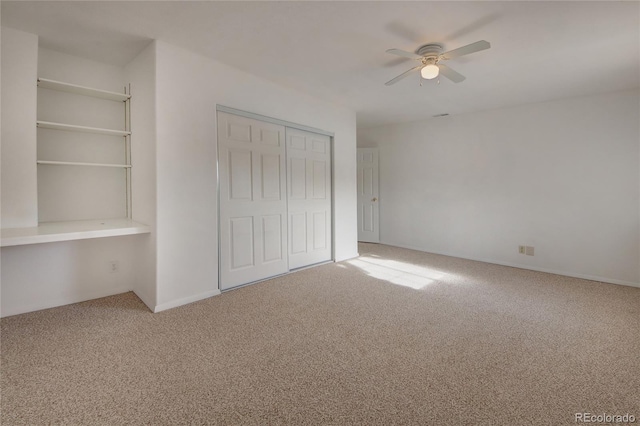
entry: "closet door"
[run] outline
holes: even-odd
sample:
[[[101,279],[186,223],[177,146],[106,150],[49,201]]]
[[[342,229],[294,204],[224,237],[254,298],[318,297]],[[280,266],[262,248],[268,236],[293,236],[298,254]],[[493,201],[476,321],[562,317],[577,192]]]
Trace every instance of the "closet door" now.
[[[287,251],[287,222],[285,160],[285,127],[222,112],[218,112],[218,134],[220,205],[220,286],[222,290],[288,272]]]
[[[331,184],[330,137],[290,128],[286,128],[287,146],[287,182],[289,233],[289,269],[294,269],[325,261],[331,260]]]

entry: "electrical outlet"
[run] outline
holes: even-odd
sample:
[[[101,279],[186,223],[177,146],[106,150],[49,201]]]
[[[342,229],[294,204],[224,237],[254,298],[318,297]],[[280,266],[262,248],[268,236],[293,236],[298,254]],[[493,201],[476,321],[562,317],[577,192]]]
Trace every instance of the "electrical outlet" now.
[[[119,265],[117,261],[110,261],[109,264],[109,272],[112,273],[117,273],[119,269]]]
[[[526,250],[525,246],[519,246],[519,254],[525,254]]]
[[[534,256],[534,247],[532,246],[526,246],[525,253],[525,254],[530,256]]]

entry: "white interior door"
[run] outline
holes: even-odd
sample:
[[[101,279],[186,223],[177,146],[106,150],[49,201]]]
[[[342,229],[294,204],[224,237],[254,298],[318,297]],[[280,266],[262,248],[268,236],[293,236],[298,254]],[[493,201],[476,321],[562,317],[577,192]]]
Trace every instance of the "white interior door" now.
[[[222,112],[218,112],[218,141],[219,163],[220,209],[220,286],[223,290],[288,272],[287,249],[287,221],[285,161],[285,127]]]
[[[330,137],[295,129],[287,128],[286,131],[288,216],[289,220],[289,269],[294,269],[330,260],[332,243],[331,232],[331,168]]]
[[[379,193],[378,170],[378,148],[357,148],[357,187],[358,195],[357,199],[358,207],[358,241],[379,243]]]

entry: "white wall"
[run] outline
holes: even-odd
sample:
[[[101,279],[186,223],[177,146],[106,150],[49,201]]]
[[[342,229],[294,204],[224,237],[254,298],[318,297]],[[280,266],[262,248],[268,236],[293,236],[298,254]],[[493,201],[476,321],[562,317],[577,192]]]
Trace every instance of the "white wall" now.
[[[156,311],[216,294],[218,286],[218,256],[216,162],[216,104],[222,105],[334,132],[335,136],[335,198],[336,260],[357,256],[356,231],[356,167],[355,162],[356,142],[355,115],[353,111],[323,102],[163,42],[157,42],[157,103],[157,171],[158,305]]]
[[[136,235],[113,238],[104,238],[8,247],[1,248],[2,263],[1,274],[1,312],[2,317],[74,303],[121,293],[132,290],[136,266]],[[111,260],[118,261],[118,272],[112,273],[109,266]]]
[[[36,135],[36,87],[38,52],[38,39],[36,35],[3,27],[1,31],[1,224],[4,229],[37,226]]]
[[[130,83],[132,97],[130,102],[132,120],[131,124],[132,136],[131,141],[132,179],[132,216],[134,220],[147,225],[151,228],[151,233],[140,237],[136,239],[137,249],[137,266],[135,270],[134,291],[152,311],[156,305],[156,189],[156,110],[155,81],[156,49],[154,41],[146,48],[130,63],[125,67],[126,81]]]
[[[358,146],[378,146],[380,153],[380,230],[383,243],[461,257],[628,285],[640,285],[640,167],[639,92],[635,90],[528,105],[517,107],[359,130]],[[535,246],[535,257],[518,254],[518,245]]]

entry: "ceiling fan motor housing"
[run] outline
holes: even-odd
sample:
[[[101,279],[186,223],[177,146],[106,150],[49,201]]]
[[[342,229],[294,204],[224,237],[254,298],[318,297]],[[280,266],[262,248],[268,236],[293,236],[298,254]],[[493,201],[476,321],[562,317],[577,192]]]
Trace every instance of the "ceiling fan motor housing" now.
[[[442,53],[443,51],[443,46],[440,44],[431,43],[433,44],[427,44],[420,47],[416,52],[419,55],[424,57],[429,60],[430,58],[435,62]]]

